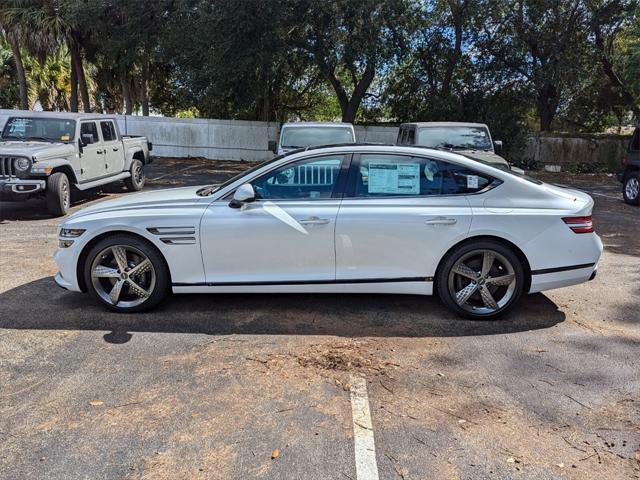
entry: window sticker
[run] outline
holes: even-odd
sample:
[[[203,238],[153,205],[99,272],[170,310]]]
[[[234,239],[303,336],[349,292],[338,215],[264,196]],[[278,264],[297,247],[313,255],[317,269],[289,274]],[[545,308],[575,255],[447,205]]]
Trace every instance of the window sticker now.
[[[369,163],[368,168],[368,193],[401,194],[419,194],[420,180],[420,163],[407,164],[389,163]]]
[[[60,141],[68,141],[70,140],[70,136],[68,135],[62,135],[60,139],[62,140]]]
[[[478,177],[477,175],[467,175],[467,188],[472,189],[477,189],[478,187],[479,182]]]

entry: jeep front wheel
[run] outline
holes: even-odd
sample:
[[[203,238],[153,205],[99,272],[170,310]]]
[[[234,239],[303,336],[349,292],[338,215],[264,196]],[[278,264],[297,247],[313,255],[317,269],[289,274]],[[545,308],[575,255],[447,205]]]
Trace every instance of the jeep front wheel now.
[[[53,216],[62,216],[67,214],[70,206],[71,194],[69,181],[67,176],[65,173],[60,172],[50,175],[47,180],[46,197],[47,209]]]

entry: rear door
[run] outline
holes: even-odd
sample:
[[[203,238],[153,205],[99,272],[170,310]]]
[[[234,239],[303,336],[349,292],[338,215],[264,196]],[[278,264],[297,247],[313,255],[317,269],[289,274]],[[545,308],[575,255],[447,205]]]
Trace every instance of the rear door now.
[[[464,195],[482,190],[491,181],[456,165],[428,158],[405,155],[363,153],[354,157],[350,171],[347,192],[341,205],[336,226],[336,280],[403,281],[422,281],[433,277],[440,258],[453,245],[467,236],[473,213]]]
[[[81,139],[86,140],[90,140],[83,147],[81,157],[81,182],[87,182],[99,179],[109,175],[107,164],[105,160],[104,148],[98,130],[97,121],[81,121],[80,128]]]
[[[114,123],[112,120],[99,121],[105,154],[105,160],[108,173],[112,175],[120,173],[124,170],[125,161],[124,157],[123,144],[117,135]]]

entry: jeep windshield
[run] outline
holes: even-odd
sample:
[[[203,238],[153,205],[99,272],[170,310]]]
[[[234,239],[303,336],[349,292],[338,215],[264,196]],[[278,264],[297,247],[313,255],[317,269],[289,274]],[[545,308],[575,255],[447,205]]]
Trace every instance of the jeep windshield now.
[[[75,120],[65,119],[42,118],[26,117],[10,117],[4,127],[0,140],[36,141],[53,142],[68,142],[74,140],[76,124]]]
[[[467,149],[491,151],[492,147],[488,130],[484,127],[466,126],[437,126],[432,127],[424,127],[419,129],[416,144],[422,146],[432,148]]]
[[[281,145],[282,148],[300,148],[312,146],[351,143],[355,142],[351,127],[304,126],[306,127],[285,127],[283,130]]]

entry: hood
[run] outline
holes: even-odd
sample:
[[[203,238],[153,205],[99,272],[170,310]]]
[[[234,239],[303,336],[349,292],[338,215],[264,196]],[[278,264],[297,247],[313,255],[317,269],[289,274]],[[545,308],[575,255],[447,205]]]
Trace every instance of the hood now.
[[[195,193],[204,186],[202,186],[197,186],[149,191],[121,196],[117,198],[100,202],[82,209],[69,217],[69,220],[93,214],[107,212],[120,211],[124,211],[136,209],[152,209],[172,207],[181,207],[196,204],[210,197],[200,197]]]
[[[471,159],[488,163],[498,165],[508,166],[508,162],[505,159],[491,151],[475,150],[460,150],[456,149],[453,152],[464,156]]]
[[[54,156],[67,156],[75,153],[74,145],[62,143],[57,143],[30,141],[0,141],[0,155],[13,156],[36,157],[36,160]]]

